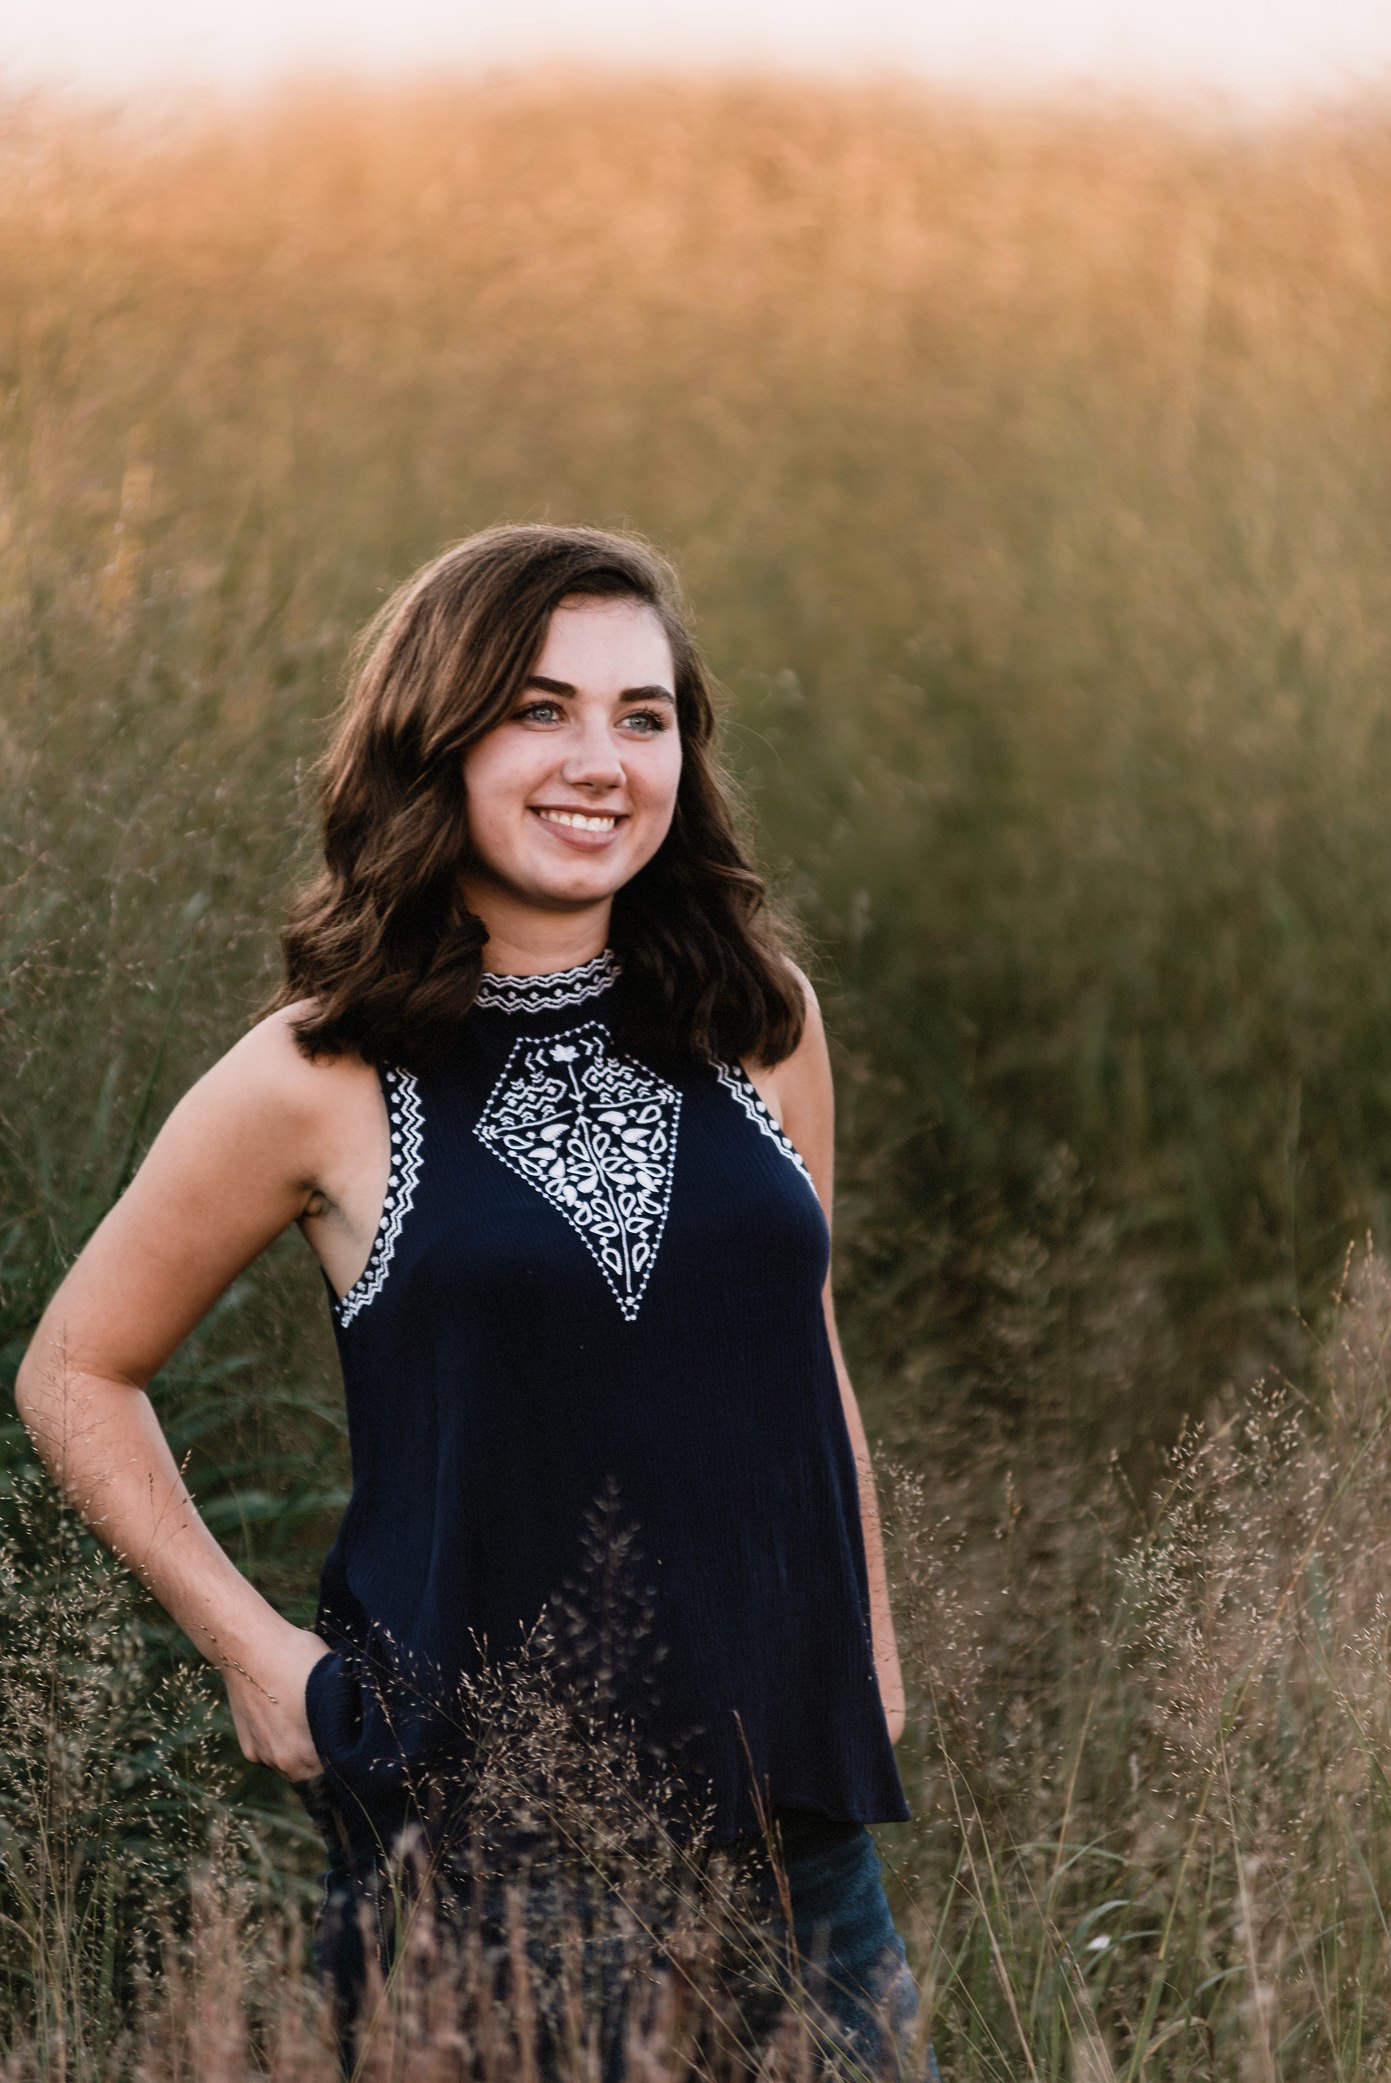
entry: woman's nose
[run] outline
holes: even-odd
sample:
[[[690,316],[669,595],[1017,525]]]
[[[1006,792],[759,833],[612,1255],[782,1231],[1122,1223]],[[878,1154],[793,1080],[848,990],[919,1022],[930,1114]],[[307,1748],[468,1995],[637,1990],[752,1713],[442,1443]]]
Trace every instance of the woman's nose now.
[[[625,780],[625,772],[606,727],[581,731],[568,747],[562,767],[562,779],[569,785],[607,788],[622,786]]]

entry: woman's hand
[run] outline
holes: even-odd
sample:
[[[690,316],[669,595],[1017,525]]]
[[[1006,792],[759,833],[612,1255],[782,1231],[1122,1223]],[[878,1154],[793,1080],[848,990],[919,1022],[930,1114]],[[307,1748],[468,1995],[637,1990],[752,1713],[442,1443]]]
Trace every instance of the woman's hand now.
[[[305,1689],[310,1671],[330,1650],[321,1637],[275,1616],[275,1626],[267,1624],[264,1643],[255,1642],[252,1661],[222,1667],[236,1732],[243,1755],[251,1761],[267,1765],[292,1781],[305,1781],[324,1770],[309,1731],[305,1708]]]

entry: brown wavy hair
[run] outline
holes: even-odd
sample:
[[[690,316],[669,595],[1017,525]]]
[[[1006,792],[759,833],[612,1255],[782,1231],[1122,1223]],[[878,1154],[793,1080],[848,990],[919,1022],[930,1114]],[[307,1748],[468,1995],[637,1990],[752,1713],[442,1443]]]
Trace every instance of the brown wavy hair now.
[[[806,1015],[802,986],[788,959],[793,929],[773,909],[737,827],[732,791],[716,754],[713,685],[693,640],[675,572],[653,548],[636,537],[589,528],[518,524],[491,528],[450,547],[402,585],[369,623],[353,648],[348,685],[331,741],[317,764],[323,835],[323,869],[293,905],[281,937],[284,981],[257,1017],[310,997],[315,1003],[293,1023],[297,1042],[307,1056],[355,1049],[367,1061],[422,1071],[445,1057],[477,995],[487,931],[460,897],[460,872],[469,855],[463,755],[510,712],[544,644],[551,612],[568,597],[633,599],[655,611],[671,644],[683,758],[673,822],[657,854],[614,896],[609,941],[623,963],[614,1003],[615,1041],[628,1052],[655,1058],[781,1060],[797,1045]]]

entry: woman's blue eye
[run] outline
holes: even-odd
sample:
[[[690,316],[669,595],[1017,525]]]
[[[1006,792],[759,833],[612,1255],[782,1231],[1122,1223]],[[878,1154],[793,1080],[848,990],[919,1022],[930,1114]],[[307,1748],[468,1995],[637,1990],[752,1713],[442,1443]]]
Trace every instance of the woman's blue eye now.
[[[659,711],[631,711],[623,720],[625,724],[637,722],[647,727],[635,733],[641,735],[655,735],[670,727],[667,717]],[[533,701],[518,709],[515,713],[517,721],[541,717],[548,720],[563,715],[560,705],[552,701]]]

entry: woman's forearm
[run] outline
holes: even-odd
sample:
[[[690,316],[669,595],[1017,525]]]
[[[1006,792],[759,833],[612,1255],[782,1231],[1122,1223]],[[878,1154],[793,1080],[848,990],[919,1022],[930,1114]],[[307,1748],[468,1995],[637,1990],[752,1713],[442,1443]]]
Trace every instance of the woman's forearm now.
[[[237,1569],[199,1516],[145,1392],[136,1386],[71,1369],[57,1353],[46,1362],[30,1353],[21,1367],[15,1389],[18,1411],[48,1469],[91,1530],[146,1586],[204,1656],[222,1670],[244,1671],[255,1664],[269,1632],[285,1622]]]
[[[196,1647],[222,1673],[242,1754],[301,1782],[323,1769],[304,1716],[307,1675],[327,1647],[317,1636],[290,1623],[256,1591],[215,1540],[197,1511],[143,1388],[74,1368],[42,1345],[27,1354],[15,1385],[20,1415],[50,1471],[91,1529],[155,1596]]]
[[[857,1402],[841,1364],[840,1368],[843,1403],[856,1463],[869,1594],[872,1636],[878,1684],[892,1739],[897,1742],[906,1718],[906,1701],[891,1611],[881,1523],[869,1448]]]
[[[897,1742],[906,1723],[906,1699],[891,1610],[881,1524],[871,1456],[862,1418],[841,1347],[828,1278],[823,1298],[830,1346],[844,1415],[855,1460],[870,1609],[872,1644],[880,1694],[892,1741]]]

